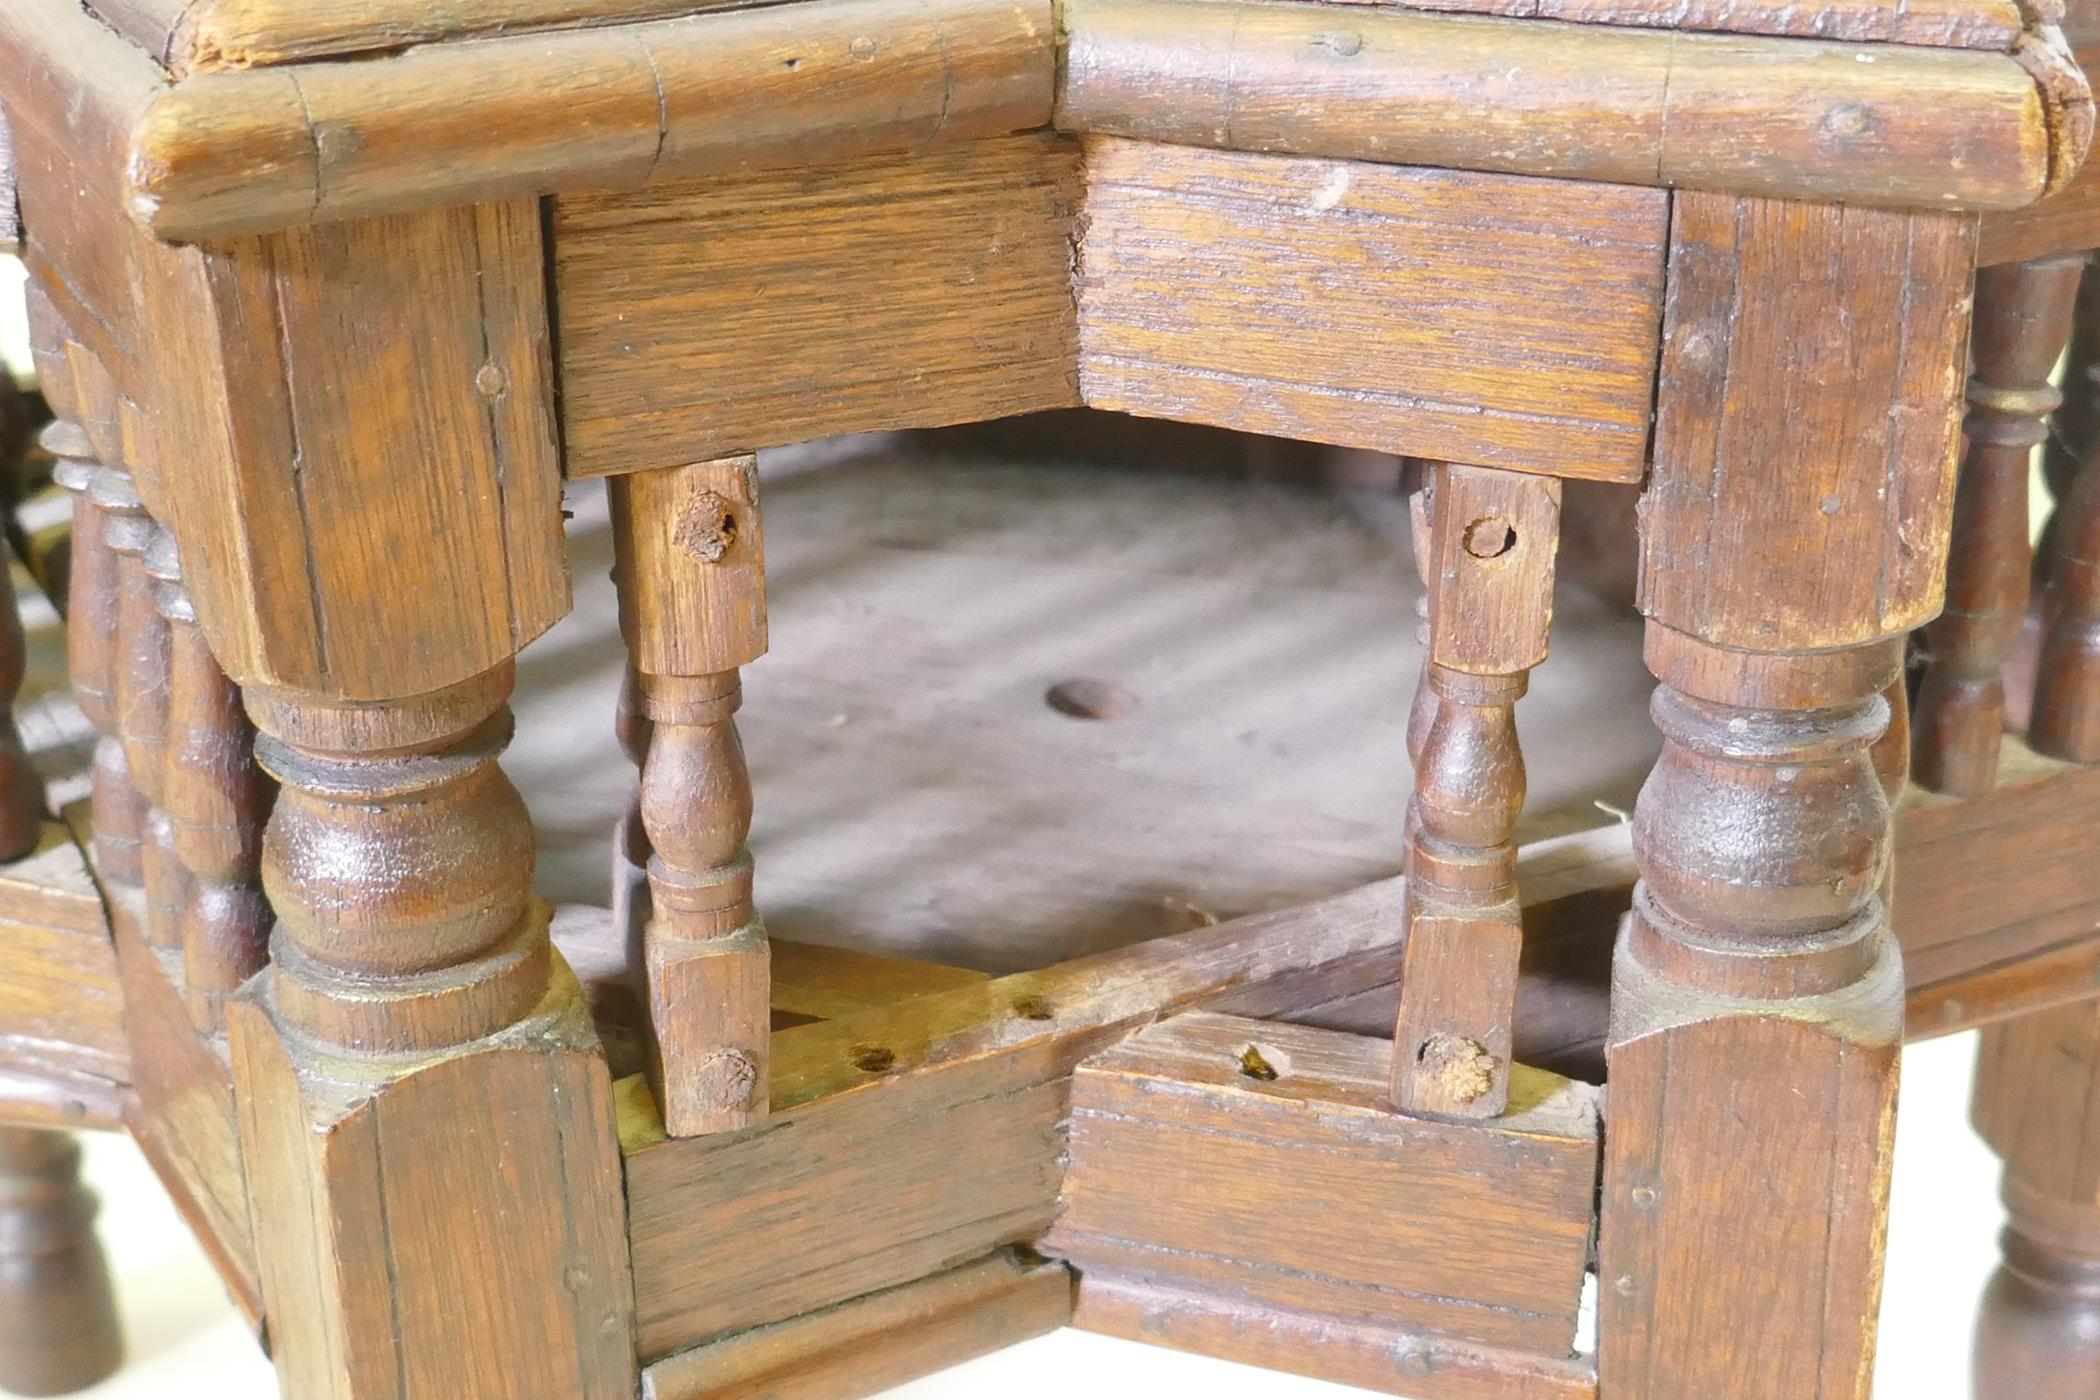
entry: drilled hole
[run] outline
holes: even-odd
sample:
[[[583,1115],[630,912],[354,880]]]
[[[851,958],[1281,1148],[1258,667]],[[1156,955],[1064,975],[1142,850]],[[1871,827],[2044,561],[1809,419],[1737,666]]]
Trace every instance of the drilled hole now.
[[[1465,528],[1462,545],[1470,556],[1484,560],[1500,557],[1510,551],[1516,543],[1516,532],[1509,522],[1499,517],[1488,517],[1474,521]]]
[[[1251,1044],[1241,1051],[1239,1058],[1241,1074],[1248,1078],[1264,1082],[1273,1082],[1279,1078],[1279,1071],[1259,1047]]]
[[[1088,676],[1064,680],[1051,687],[1045,694],[1045,701],[1053,710],[1070,717],[1084,719],[1114,719],[1126,714],[1136,706],[1136,696],[1125,687],[1113,681]]]
[[[859,1045],[852,1048],[850,1053],[853,1064],[863,1072],[874,1074],[887,1072],[895,1066],[895,1053],[887,1047],[868,1045]]]
[[[1034,1021],[1049,1021],[1054,1019],[1054,1008],[1047,999],[1038,995],[1029,995],[1017,999],[1012,1005],[1012,1012],[1023,1019]]]

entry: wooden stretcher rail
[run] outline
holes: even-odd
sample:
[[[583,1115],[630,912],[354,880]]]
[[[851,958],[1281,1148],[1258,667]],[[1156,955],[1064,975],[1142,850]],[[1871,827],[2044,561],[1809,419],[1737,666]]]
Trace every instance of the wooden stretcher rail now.
[[[68,69],[73,98],[105,113],[132,213],[162,240],[188,242],[381,214],[578,189],[632,189],[661,178],[801,166],[1017,132],[1056,122],[1068,130],[1219,147],[1799,198],[1942,208],[2016,209],[2061,186],[2082,159],[2092,124],[2091,93],[2053,27],[2022,34],[2010,52],[1724,35],[1344,6],[1173,0],[1076,0],[1057,14],[1051,0],[827,0],[412,47],[388,56],[197,74],[171,86],[159,65],[62,0],[15,0],[0,17],[0,53]]]
[[[1202,146],[1896,206],[1996,209],[2024,206],[2065,181],[2081,160],[2091,129],[2091,96],[2054,31],[2010,54],[1699,35],[1308,5],[1177,0],[1067,0],[1067,54],[1056,122],[1062,129]]]

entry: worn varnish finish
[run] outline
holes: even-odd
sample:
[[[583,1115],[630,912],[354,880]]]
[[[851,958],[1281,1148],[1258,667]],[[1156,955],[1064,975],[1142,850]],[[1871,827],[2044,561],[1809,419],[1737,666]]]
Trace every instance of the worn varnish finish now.
[[[1415,788],[1409,819],[1407,924],[1391,1072],[1392,1101],[1406,1113],[1492,1118],[1507,1107],[1518,962],[1522,941],[1514,836],[1526,784],[1514,708],[1548,645],[1561,484],[1556,480],[1440,463],[1429,468],[1428,651],[1423,681],[1433,698],[1416,701],[1423,732],[1415,757]]]
[[[126,1035],[123,1000],[102,900],[82,851],[63,822],[47,821],[31,854],[0,866],[0,986],[0,1118],[19,1123],[116,1127],[131,1074],[131,1049]]]
[[[1637,480],[1645,455],[1661,297],[1667,199],[1653,191],[1356,163],[1207,151],[1118,140],[1088,142],[1086,222],[1078,284],[1080,389],[1088,405],[1324,442],[1571,476]]]
[[[1061,1327],[1071,1319],[1073,1283],[1064,1266],[1027,1259],[1018,1251],[1001,1251],[922,1280],[880,1291],[770,1327],[758,1328],[664,1358],[644,1371],[642,1400],[726,1400],[730,1397],[775,1397],[779,1400],[845,1400],[894,1386]]]
[[[791,171],[673,183],[633,195],[566,195],[555,201],[552,228],[566,466],[572,476],[647,470],[848,431],[931,426],[1077,405],[1071,278],[1079,170],[1073,143],[1037,135],[980,142],[911,159],[880,157]]]
[[[1972,1116],[1977,1130],[2005,1160],[2003,1193],[2009,1220],[2002,1242],[2005,1259],[1986,1292],[1978,1326],[1974,1364],[1978,1394],[2004,1400],[2033,1400],[2090,1393],[2100,1386],[2100,1145],[2100,1001],[2089,1000],[1988,1028],[1981,1039]]]
[[[2049,436],[2047,417],[2062,399],[2048,380],[2070,332],[2072,301],[2086,257],[2076,254],[1984,269],[1977,276],[1973,344],[1975,372],[1968,389],[1970,410],[1963,427],[1967,447],[1955,498],[1945,612],[1925,630],[1931,658],[1916,706],[1915,776],[1926,788],[1970,798],[1988,791],[1997,774],[1999,746],[2006,719],[2004,665],[2027,620],[2032,557],[2029,545],[2028,481],[2031,450]]]
[[[1633,830],[1642,879],[1614,964],[1609,1052],[1612,1090],[1600,1243],[1600,1379],[1618,1395],[1865,1396],[1870,1383],[1902,1010],[1901,967],[1883,903],[1891,811],[1871,750],[1890,722],[1884,692],[1900,673],[1903,634],[1937,610],[1942,582],[1974,224],[1964,219],[1681,194],[1676,205],[1654,472],[1643,502],[1642,600],[1664,752],[1641,795]],[[1796,1260],[1795,1285],[1775,1299],[1768,1271],[1774,1259]],[[1743,1179],[1771,1183],[1758,1194],[1706,1188]],[[1755,1313],[1758,1329],[1713,1325]]]
[[[242,706],[239,691],[220,668],[198,628],[195,609],[184,588],[171,537],[163,536],[147,562],[156,579],[156,603],[168,627],[170,656],[169,703],[161,797],[173,849],[189,880],[179,926],[185,996],[195,1027],[207,1036],[224,1030],[223,1000],[266,964],[271,913],[260,884],[261,839],[274,789],[253,759],[254,733]]]
[[[1056,52],[1049,0],[810,0],[802,4],[736,9],[662,22],[421,48],[365,61],[212,76],[169,89],[139,119],[127,172],[132,210],[163,240],[187,241],[585,188],[633,189],[654,181],[769,169],[790,170],[877,153],[906,154],[1047,125],[1052,102]]]
[[[22,1396],[55,1396],[86,1388],[112,1373],[121,1362],[123,1349],[107,1263],[93,1229],[97,1200],[79,1179],[80,1150],[76,1142],[62,1133],[0,1125],[0,1388]]]
[[[771,1008],[767,938],[752,899],[751,784],[733,717],[741,699],[739,668],[762,656],[767,646],[763,542],[756,460],[747,456],[619,477],[610,484],[622,619],[635,679],[639,715],[649,726],[637,812],[650,853],[647,865],[650,914],[644,930],[640,973],[646,989],[652,1042],[651,1081],[668,1132],[677,1137],[746,1126],[764,1117],[768,1103]]]
[[[1036,1240],[1057,1215],[1060,1151],[1071,1070],[1084,1058],[1165,1013],[1208,1003],[1256,1018],[1369,990],[1391,979],[1397,883],[1388,881],[1321,903],[1230,923],[904,1002],[892,1008],[782,1031],[773,1040],[773,1117],[757,1129],[693,1139],[668,1139],[640,1081],[625,1081],[622,1117],[641,1354],[650,1360],[720,1335],[781,1321],[926,1276],[1001,1246]],[[773,1205],[752,1212],[745,1193],[762,1188]]]
[[[496,763],[510,732],[508,663],[461,685],[389,704],[359,706],[251,687],[245,693],[261,763],[281,784],[263,841],[262,879],[278,921],[270,972],[227,1008],[241,1138],[275,1358],[287,1391],[313,1396],[539,1393],[622,1398],[633,1394],[632,1287],[621,1242],[622,1206],[607,1067],[573,976],[549,948],[546,908],[531,899],[532,837],[523,803]],[[501,1317],[503,1326],[459,1329],[460,1315]],[[503,1268],[460,1269],[460,1259],[504,1260]]]
[[[2090,93],[2061,45],[2038,49],[2043,81],[2007,54],[1913,48],[1871,48],[1413,13],[1383,8],[1180,0],[1071,0],[1063,10],[1069,45],[1056,118],[1061,129],[1205,146],[1791,197],[1934,207],[2019,208],[2062,183],[2082,158],[2092,127]]]
[[[1081,1318],[1096,1281],[1141,1281],[1258,1309],[1387,1329],[1399,1356],[1443,1342],[1539,1358],[1569,1355],[1591,1233],[1598,1129],[1596,1091],[1534,1070],[1519,1070],[1509,1113],[1488,1129],[1423,1121],[1389,1112],[1382,1040],[1193,1012],[1170,1019],[1086,1060],[1072,1076],[1069,1157],[1059,1217],[1041,1247],[1078,1267]]]
[[[647,19],[715,7],[706,0],[458,0],[439,9],[421,0],[388,0],[319,4],[276,0],[94,0],[94,12],[177,74],[282,64],[485,34]],[[2022,13],[2008,0],[1919,0],[1895,10],[1874,0],[1827,0],[1811,9],[1781,3],[1725,4],[1660,3],[1656,0],[1414,0],[1407,8],[1462,11],[1610,24],[1727,31],[2002,50],[2010,48],[2023,29]]]

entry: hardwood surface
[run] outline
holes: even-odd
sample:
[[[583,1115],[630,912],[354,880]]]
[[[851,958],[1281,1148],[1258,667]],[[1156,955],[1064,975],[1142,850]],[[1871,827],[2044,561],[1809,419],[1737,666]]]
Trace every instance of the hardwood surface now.
[[[1088,143],[1086,219],[1079,271],[1080,392],[1091,406],[1352,446],[1577,476],[1635,480],[1644,462],[1660,308],[1666,199],[1653,191],[1102,140]],[[1463,298],[1449,295],[1458,278],[1471,289]]]
[[[1056,118],[1061,129],[1207,146],[1785,197],[1937,208],[2019,208],[2062,183],[2081,159],[2091,132],[2091,97],[2060,109],[2052,83],[2084,90],[2067,50],[2036,48],[2040,78],[2009,55],[1960,50],[1835,45],[1425,14],[1393,9],[1201,0],[1070,0],[1063,14],[1069,40]]]
[[[1053,137],[1034,135],[971,144],[906,160],[887,156],[776,174],[737,175],[663,185],[636,194],[563,196],[555,201],[552,223],[567,469],[574,477],[666,467],[848,431],[952,423],[1077,404],[1070,279],[1078,173],[1076,146]]]
[[[1390,1112],[1387,1083],[1390,1048],[1385,1040],[1194,1012],[1174,1017],[1088,1058],[1072,1076],[1069,1155],[1059,1217],[1040,1247],[1078,1268],[1080,1310],[1098,1278],[1157,1284],[1256,1309],[1391,1331],[1400,1353],[1414,1340],[1447,1340],[1544,1359],[1570,1355],[1593,1222],[1600,1098],[1597,1090],[1527,1068],[1515,1071],[1508,1113],[1483,1126],[1435,1123]]]
[[[1666,745],[1635,810],[1633,837],[1642,878],[1614,959],[1609,1065],[1612,1115],[1601,1198],[1599,1376],[1606,1390],[1629,1396],[1865,1396],[1871,1382],[1903,1002],[1902,972],[1884,901],[1892,830],[1887,786],[1902,762],[1875,763],[1908,630],[1940,607],[1973,232],[1970,219],[1682,194],[1675,201],[1654,471],[1642,507],[1642,609],[1649,619],[1645,658],[1660,683],[1650,709]],[[1791,1287],[1775,1298],[1770,1275],[1783,1259],[1797,1265]],[[1770,1183],[1757,1194],[1729,1189],[1731,1180]],[[1714,1323],[1756,1315],[1757,1328]]]
[[[319,4],[272,0],[97,0],[92,7],[104,20],[177,74],[278,64],[490,33],[598,24],[675,15],[718,7],[718,0],[465,0],[435,10],[422,0],[367,0]],[[1921,0],[1894,10],[1876,0],[1827,0],[1811,9],[1780,3],[1690,5],[1652,0],[1418,0],[1409,8],[1467,11],[1613,24],[1686,28],[1992,49],[2008,49],[2023,29],[2021,13],[2009,0]]]
[[[1020,1251],[999,1251],[979,1261],[773,1326],[760,1328],[666,1357],[645,1370],[641,1400],[851,1400],[1059,1328],[1071,1320],[1073,1284],[1065,1267],[1028,1258]]]
[[[420,47],[363,61],[209,75],[156,96],[133,134],[130,205],[157,237],[180,242],[584,188],[627,188],[678,177],[806,167],[878,152],[905,153],[1043,126],[1049,119],[1056,62],[1048,0],[811,0],[793,5],[727,9],[660,22]]]

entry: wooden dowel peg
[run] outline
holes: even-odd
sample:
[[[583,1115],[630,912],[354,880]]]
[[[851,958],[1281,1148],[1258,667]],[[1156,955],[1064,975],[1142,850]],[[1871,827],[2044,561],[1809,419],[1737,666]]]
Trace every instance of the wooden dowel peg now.
[[[635,674],[628,733],[645,750],[638,814],[648,852],[649,915],[644,931],[643,962],[653,1041],[652,1072],[667,1131],[679,1137],[755,1123],[767,1113],[771,981],[767,943],[752,897],[750,782],[733,716],[741,697],[738,668],[762,655],[767,645],[755,459],[747,456],[618,477],[611,484],[621,618]]]
[[[1416,716],[1428,718],[1419,746],[1409,835],[1407,921],[1392,1075],[1393,1102],[1405,1112],[1468,1118],[1492,1117],[1506,1108],[1521,921],[1517,899],[1514,835],[1525,792],[1525,771],[1514,722],[1514,705],[1548,646],[1561,488],[1557,479],[1438,463],[1430,470],[1428,701],[1418,701]]]

